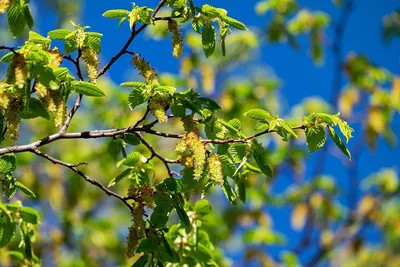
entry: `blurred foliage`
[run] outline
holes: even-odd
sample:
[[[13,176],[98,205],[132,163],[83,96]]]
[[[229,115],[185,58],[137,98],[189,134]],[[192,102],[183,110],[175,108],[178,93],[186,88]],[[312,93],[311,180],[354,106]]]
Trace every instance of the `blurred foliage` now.
[[[398,166],[387,166],[365,177],[358,177],[359,159],[364,142],[378,153],[380,137],[396,149],[397,134],[392,126],[400,111],[400,77],[356,51],[338,59],[338,75],[345,78],[346,85],[333,88],[336,98],[329,102],[315,95],[302,100],[288,111],[284,109],[285,100],[278,90],[285,84],[272,70],[254,64],[264,40],[273,44],[287,41],[298,50],[306,37],[312,60],[318,66],[323,66],[324,54],[333,49],[326,29],[334,26],[328,13],[303,8],[296,0],[262,0],[255,4],[255,12],[265,19],[264,31],[248,27],[228,15],[228,11],[208,5],[196,6],[196,1],[175,0],[161,1],[162,10],[135,5],[104,12],[103,17],[115,19],[114,24],[128,23],[133,33],[142,27],[153,41],[171,40],[171,54],[179,60],[179,73],[158,73],[145,59],[125,48],[121,53],[131,55],[135,72],[140,78],[117,85],[104,74],[109,68],[99,68],[99,56],[110,47],[100,47],[102,35],[74,23],[71,29],[69,20],[79,21],[79,1],[43,1],[57,13],[57,28],[46,35],[30,31],[28,10],[36,1],[12,0],[0,2],[0,13],[7,13],[12,33],[19,36],[17,49],[9,47],[7,38],[2,42],[2,61],[9,69],[2,74],[0,97],[3,139],[1,143],[0,182],[3,197],[0,203],[0,266],[145,266],[155,264],[171,266],[231,266],[234,260],[259,266],[313,266],[322,262],[342,266],[398,266],[400,245],[399,188]],[[60,138],[40,148],[39,152],[29,149],[11,154],[6,148],[43,140],[63,129],[67,113],[83,95],[82,105],[69,124],[66,133],[80,133],[80,138]],[[347,188],[325,166],[328,151],[340,160],[352,187]],[[392,40],[399,32],[399,15],[396,11],[383,18],[385,40]],[[332,1],[342,12],[349,12],[348,1]],[[290,181],[281,192],[274,191],[274,185],[285,179]],[[320,150],[316,166],[312,166],[311,152]],[[52,49],[52,39],[63,42],[63,49]],[[279,232],[280,225],[290,225],[293,233]],[[97,129],[102,132],[106,138],[89,138]],[[369,231],[377,231],[380,237],[378,242],[369,237]],[[347,123],[338,117],[337,112],[356,129],[354,133]],[[272,215],[276,210],[284,214],[277,219]],[[297,233],[303,233],[300,241],[291,237]],[[117,133],[131,125],[135,130]],[[346,146],[353,134],[355,139]]]

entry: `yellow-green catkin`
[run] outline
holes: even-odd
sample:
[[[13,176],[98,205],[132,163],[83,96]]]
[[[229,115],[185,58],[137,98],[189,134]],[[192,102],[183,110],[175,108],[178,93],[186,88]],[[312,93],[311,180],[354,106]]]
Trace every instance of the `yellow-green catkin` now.
[[[25,86],[26,82],[27,74],[27,66],[25,58],[26,57],[22,54],[18,54],[20,53],[14,55],[12,63],[9,65],[6,76],[6,82],[10,84],[14,84],[17,88],[21,89]]]
[[[149,109],[151,112],[157,119],[160,123],[166,123],[168,120],[168,118],[166,114],[166,110],[168,106],[168,101],[162,98],[150,98],[149,102],[148,100],[148,105]]]
[[[97,55],[94,49],[91,48],[87,46],[82,49],[81,59],[86,63],[86,66],[88,74],[88,75],[91,81],[94,82],[96,81],[97,74],[98,72],[99,60]]]
[[[194,132],[190,132],[183,137],[178,143],[176,147],[176,151],[180,154],[180,162],[188,168],[193,168],[194,174],[194,179],[199,180],[203,173],[206,161],[206,150],[203,144],[199,135]]]
[[[11,1],[9,0],[0,0],[0,14],[4,14],[7,10],[11,3]]]
[[[193,115],[187,115],[189,116],[182,117],[181,120],[182,121],[185,132],[190,133],[188,132],[193,132],[197,134],[199,137],[200,133],[200,131],[197,122],[194,120]]]
[[[141,76],[145,79],[148,84],[156,82],[158,82],[157,77],[157,73],[156,75],[155,69],[151,68],[148,62],[141,58],[139,54],[138,55],[137,53],[133,55],[132,61],[132,65],[134,65],[139,71]]]
[[[129,230],[127,238],[127,245],[126,254],[128,258],[133,257],[141,239],[145,238],[146,223],[143,217],[145,213],[145,206],[151,208],[155,207],[154,195],[155,191],[148,185],[145,184],[140,186],[135,185],[131,185],[128,190],[128,196],[134,200],[132,213],[133,219],[133,223]]]
[[[168,31],[172,33],[172,43],[173,51],[172,53],[175,58],[180,58],[183,52],[183,40],[180,29],[178,24],[174,19],[173,21],[172,19],[168,21]]]
[[[11,139],[13,140],[17,140],[19,136],[20,117],[20,113],[21,103],[19,94],[15,94],[10,100],[8,107],[5,112],[6,125],[7,129],[6,133],[6,137]]]
[[[65,98],[59,90],[54,90],[47,88],[43,85],[36,81],[35,88],[36,93],[48,112],[54,113],[54,122],[55,126],[59,128],[62,127],[64,121],[66,117],[66,111]],[[49,50],[51,56],[49,60],[49,65],[53,67],[58,67],[62,63],[63,57],[57,48],[53,48],[55,49]]]
[[[223,177],[221,161],[218,155],[217,155],[213,153],[208,157],[207,161],[208,167],[208,175],[210,178],[210,179],[214,184],[221,185],[223,184]]]
[[[0,108],[5,110],[6,109],[8,108],[9,102],[9,97],[7,91],[8,86],[9,86],[6,82],[2,81],[0,81]]]

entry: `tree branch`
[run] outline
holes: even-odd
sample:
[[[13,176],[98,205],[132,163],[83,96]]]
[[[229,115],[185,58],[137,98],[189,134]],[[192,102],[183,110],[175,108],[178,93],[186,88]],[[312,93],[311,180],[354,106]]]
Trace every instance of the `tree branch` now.
[[[79,166],[88,163],[82,162],[84,163],[73,164],[65,162],[50,156],[49,155],[42,152],[37,149],[32,149],[31,152],[55,164],[61,165],[66,167],[70,169],[76,173],[88,182],[94,185],[99,188],[107,194],[107,195],[112,196],[118,199],[124,203],[130,210],[132,213],[133,209],[132,206],[129,204],[125,198],[110,190],[95,180],[91,178],[78,169],[76,168]]]

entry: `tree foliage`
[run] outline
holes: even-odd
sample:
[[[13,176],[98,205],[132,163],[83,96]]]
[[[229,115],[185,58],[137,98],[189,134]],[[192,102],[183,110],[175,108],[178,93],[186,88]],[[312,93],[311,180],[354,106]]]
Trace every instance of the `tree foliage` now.
[[[275,195],[269,189],[284,167],[288,165],[294,175],[304,175],[302,169],[308,154],[321,150],[321,158],[326,156],[328,145],[334,144],[343,155],[343,165],[353,172],[360,153],[359,148],[347,149],[355,130],[347,123],[364,96],[371,99],[366,107],[362,141],[374,149],[377,137],[384,136],[389,142],[396,136],[390,126],[394,113],[400,111],[400,81],[391,72],[374,64],[364,55],[352,54],[343,59],[340,52],[342,34],[339,29],[333,39],[340,77],[342,64],[350,85],[343,90],[334,87],[336,97],[330,104],[311,98],[294,109],[291,116],[279,116],[277,93],[278,79],[258,77],[241,82],[228,80],[218,100],[212,96],[218,71],[236,64],[244,64],[258,43],[258,38],[240,19],[231,17],[228,10],[207,4],[198,5],[195,0],[162,0],[154,7],[134,5],[105,11],[102,16],[110,19],[110,27],[129,28],[128,39],[109,61],[102,65],[99,58],[102,51],[116,48],[102,46],[103,34],[75,23],[46,33],[35,31],[29,0],[0,0],[0,13],[6,15],[10,32],[22,42],[18,47],[0,46],[7,52],[0,60],[7,67],[0,83],[0,115],[1,119],[0,182],[3,198],[0,204],[0,252],[6,255],[0,261],[6,264],[43,265],[51,256],[61,266],[79,266],[102,261],[108,265],[131,263],[135,266],[197,266],[228,266],[221,245],[237,227],[249,221],[251,226],[242,228],[244,241],[250,244],[275,245],[284,243],[286,238],[273,229],[263,204],[292,207],[291,224],[296,231],[305,228],[305,235],[300,248],[281,251],[279,262],[291,267],[301,264],[300,251],[314,241],[309,231],[318,230],[319,243],[317,252],[306,265],[315,265],[332,251],[340,253],[342,239],[349,236],[354,254],[347,261],[362,264],[366,252],[374,263],[380,260],[362,241],[358,233],[368,222],[385,229],[391,249],[376,252],[391,258],[397,250],[398,225],[391,219],[396,210],[398,184],[397,173],[391,169],[384,169],[365,180],[364,189],[375,188],[375,193],[368,191],[344,210],[337,197],[339,192],[335,179],[319,171],[302,183],[294,183],[283,194]],[[298,47],[298,37],[308,36],[312,61],[322,65],[324,57],[323,35],[331,20],[328,14],[301,8],[294,0],[262,0],[255,7],[259,15],[272,14],[266,30],[266,39],[272,43],[288,41],[293,48]],[[130,50],[131,45],[143,31],[155,38],[171,38],[171,55],[181,62],[181,75],[160,74],[144,56]],[[116,86],[105,76],[122,57],[131,57],[131,67],[141,76]],[[246,260],[257,259],[267,266],[277,263],[259,248],[247,246]],[[391,39],[398,33],[398,21],[394,12],[385,19],[385,39]],[[344,13],[338,27],[342,30],[352,7],[350,0],[337,5]],[[222,208],[215,199],[222,193],[229,204]],[[46,229],[49,218],[58,218],[57,227]],[[119,236],[119,231],[125,228],[124,243]],[[49,205],[54,214],[50,214],[43,205]],[[388,84],[394,84],[391,91],[384,89]]]

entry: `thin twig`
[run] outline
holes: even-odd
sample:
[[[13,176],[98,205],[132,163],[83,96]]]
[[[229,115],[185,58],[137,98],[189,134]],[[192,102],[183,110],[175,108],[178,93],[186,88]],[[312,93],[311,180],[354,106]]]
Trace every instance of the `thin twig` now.
[[[88,182],[94,185],[99,188],[107,194],[107,195],[115,197],[123,202],[130,210],[132,213],[133,209],[132,206],[129,204],[125,198],[110,190],[95,180],[91,178],[78,169],[76,168],[81,165],[86,164],[85,162],[76,164],[73,164],[65,162],[50,156],[49,155],[42,152],[37,149],[32,149],[31,152],[55,164],[61,165],[66,167],[70,169],[79,175],[83,178]]]

